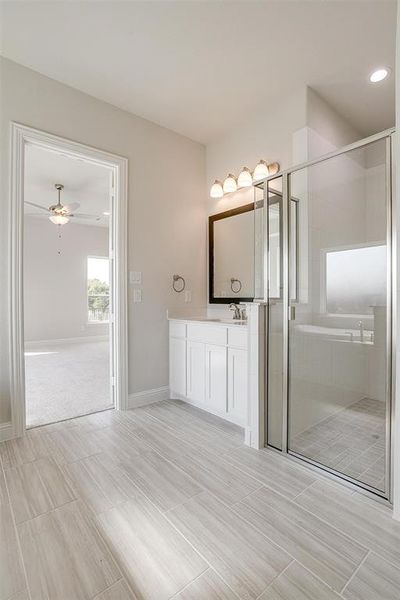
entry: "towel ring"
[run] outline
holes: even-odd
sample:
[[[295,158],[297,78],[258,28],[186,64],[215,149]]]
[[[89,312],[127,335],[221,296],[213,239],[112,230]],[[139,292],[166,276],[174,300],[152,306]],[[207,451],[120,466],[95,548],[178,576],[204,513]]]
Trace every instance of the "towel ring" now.
[[[231,286],[230,286],[233,293],[238,293],[240,292],[242,288],[242,284],[240,280],[235,278],[231,278],[230,283],[231,281]],[[237,284],[236,289],[234,289],[234,285]]]
[[[181,276],[176,274],[174,275],[173,276],[173,282],[172,286],[174,291],[178,293],[181,293],[185,288],[186,283],[184,278]],[[177,282],[180,281],[182,282],[180,286],[180,287],[177,288]]]

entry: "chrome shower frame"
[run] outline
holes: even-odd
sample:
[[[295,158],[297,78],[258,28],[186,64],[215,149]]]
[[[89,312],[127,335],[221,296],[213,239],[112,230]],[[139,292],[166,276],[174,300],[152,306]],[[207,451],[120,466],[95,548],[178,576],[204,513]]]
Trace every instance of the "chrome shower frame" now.
[[[396,129],[391,128],[309,161],[296,165],[255,183],[254,187],[263,190],[264,203],[263,224],[263,297],[254,300],[266,305],[266,323],[264,372],[264,406],[267,415],[268,387],[267,377],[268,351],[268,309],[270,302],[268,295],[268,268],[269,260],[268,227],[268,182],[282,178],[282,215],[283,229],[282,233],[283,281],[283,379],[282,402],[282,450],[268,446],[268,428],[265,427],[264,445],[273,451],[284,454],[291,459],[307,465],[311,468],[323,473],[373,497],[387,503],[391,503],[393,498],[393,440],[392,436],[395,406],[396,321],[397,294],[396,275],[397,264],[396,257],[397,242],[395,204],[393,197],[394,182],[393,177],[393,137]],[[386,194],[387,228],[386,234],[387,244],[387,302],[386,369],[386,443],[385,464],[386,488],[383,492],[310,459],[288,450],[289,356],[289,313],[290,309],[289,286],[289,242],[290,220],[289,202],[291,197],[290,188],[290,176],[298,171],[310,167],[384,139],[386,140]]]

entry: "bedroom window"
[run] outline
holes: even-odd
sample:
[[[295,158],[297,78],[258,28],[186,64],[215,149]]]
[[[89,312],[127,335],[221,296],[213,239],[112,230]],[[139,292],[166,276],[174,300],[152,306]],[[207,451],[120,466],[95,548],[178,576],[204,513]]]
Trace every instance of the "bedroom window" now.
[[[88,257],[87,262],[87,281],[88,303],[88,323],[107,323],[109,319],[110,285],[109,260],[107,257]]]

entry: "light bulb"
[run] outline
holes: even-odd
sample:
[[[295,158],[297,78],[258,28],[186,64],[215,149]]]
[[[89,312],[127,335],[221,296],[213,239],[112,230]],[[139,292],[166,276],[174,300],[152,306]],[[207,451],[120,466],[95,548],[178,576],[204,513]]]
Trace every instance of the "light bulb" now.
[[[223,187],[221,182],[219,180],[215,180],[210,190],[210,197],[213,198],[218,199],[223,197],[224,193]]]
[[[55,214],[57,215],[50,216],[49,219],[51,222],[57,225],[63,225],[68,223],[69,222],[69,218],[65,216],[60,214]]]
[[[223,185],[223,189],[224,193],[236,192],[237,188],[237,182],[235,177],[231,174],[229,174],[225,179]]]
[[[238,177],[237,184],[238,182],[238,187],[241,188],[248,187],[252,185],[253,181],[252,175],[250,171],[247,167],[243,167]]]
[[[269,175],[273,175],[279,172],[280,168],[280,164],[276,162],[268,164],[268,171]]]
[[[254,181],[258,181],[267,177],[268,177],[269,173],[268,166],[265,160],[260,160],[258,164],[256,166],[253,173],[253,179]]]
[[[370,74],[369,80],[373,83],[377,83],[385,79],[389,74],[390,70],[387,68],[379,68]]]

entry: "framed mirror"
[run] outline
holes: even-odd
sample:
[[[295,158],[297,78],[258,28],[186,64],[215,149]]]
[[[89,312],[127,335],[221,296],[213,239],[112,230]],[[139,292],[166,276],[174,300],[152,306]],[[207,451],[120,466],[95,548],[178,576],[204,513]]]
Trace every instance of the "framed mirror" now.
[[[254,276],[254,204],[252,203],[234,209],[210,216],[209,221],[209,303],[253,302],[255,281]]]

